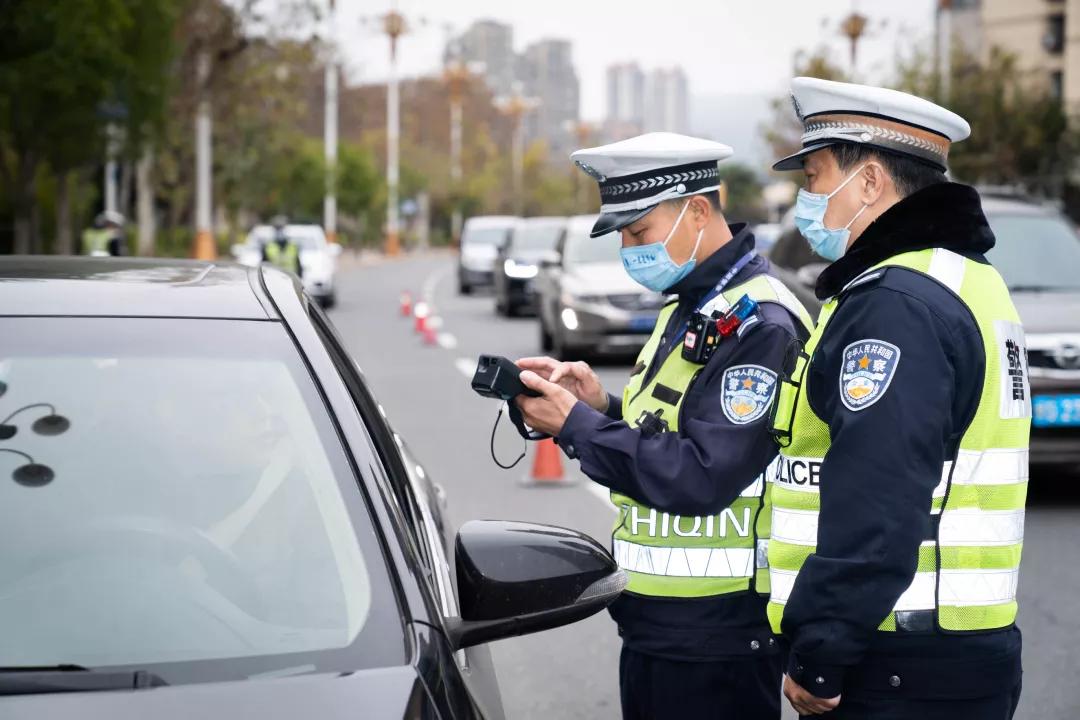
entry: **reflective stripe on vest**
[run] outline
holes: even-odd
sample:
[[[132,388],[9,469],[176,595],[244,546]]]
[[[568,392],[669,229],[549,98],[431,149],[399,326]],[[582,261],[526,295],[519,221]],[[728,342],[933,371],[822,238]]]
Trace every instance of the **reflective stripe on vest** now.
[[[627,590],[638,594],[667,597],[702,597],[744,591],[754,586],[757,591],[768,595],[767,549],[771,516],[769,502],[772,466],[744,489],[737,500],[717,515],[702,517],[682,517],[658,511],[619,493],[610,494],[619,514],[612,540],[613,556],[631,578]],[[646,370],[632,377],[624,390],[623,419],[633,427],[642,412],[661,412],[671,432],[679,431],[679,415],[685,395],[702,367],[682,359],[680,347],[675,347],[646,385],[642,385]],[[809,329],[812,319],[791,292],[773,277],[762,274],[722,293],[723,301],[730,305],[746,294],[759,303],[772,302],[783,306]],[[655,329],[639,355],[638,364],[647,368],[657,352],[675,306],[671,303],[661,311]],[[738,342],[735,337],[725,342]]]
[[[893,265],[928,275],[955,293],[971,312],[982,335],[986,369],[981,397],[973,420],[965,430],[956,455],[944,463],[941,476],[933,492],[930,513],[938,516],[935,537],[921,544],[917,568],[911,582],[879,629],[890,631],[903,626],[906,612],[931,612],[939,629],[951,631],[983,631],[1008,626],[1015,621],[1017,576],[1023,542],[1024,512],[1028,475],[1028,440],[1030,424],[1030,402],[1023,331],[1005,285],[995,269],[940,248],[902,254],[886,261],[849,284],[849,288]],[[780,631],[783,612],[801,566],[816,547],[818,530],[820,470],[831,444],[829,426],[814,414],[802,384],[807,366],[844,292],[824,305],[817,325],[790,381],[781,385],[775,426],[789,435],[781,454],[773,487],[772,537],[769,547],[771,591],[768,613],[774,631]]]

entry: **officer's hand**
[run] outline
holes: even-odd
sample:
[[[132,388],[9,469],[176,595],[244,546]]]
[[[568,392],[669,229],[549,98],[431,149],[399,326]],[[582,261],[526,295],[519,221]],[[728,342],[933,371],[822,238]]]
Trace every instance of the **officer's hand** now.
[[[595,372],[585,362],[560,362],[549,357],[531,357],[518,360],[516,364],[524,370],[531,370],[544,379],[562,386],[576,397],[600,412],[606,412],[608,404],[608,396]]]
[[[552,435],[559,435],[568,415],[578,400],[573,394],[561,386],[548,381],[531,371],[523,371],[520,376],[524,386],[542,393],[542,397],[528,397],[524,395],[519,396],[516,401],[528,426],[534,429]]]
[[[818,715],[835,709],[840,703],[841,695],[828,699],[819,698],[806,690],[785,674],[783,688],[784,694],[794,709],[801,715]]]

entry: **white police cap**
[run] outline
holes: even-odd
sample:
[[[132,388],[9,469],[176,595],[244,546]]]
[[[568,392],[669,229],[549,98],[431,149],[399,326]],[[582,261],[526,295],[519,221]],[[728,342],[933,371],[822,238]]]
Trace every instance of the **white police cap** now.
[[[891,89],[797,76],[791,82],[791,97],[795,112],[804,125],[801,150],[774,163],[773,170],[792,170],[801,168],[805,156],[820,149],[839,143],[861,144],[912,157],[945,171],[950,144],[967,138],[970,134],[970,126],[962,117],[925,99]]]
[[[596,237],[623,228],[644,216],[661,202],[718,189],[720,183],[717,162],[731,156],[734,152],[730,146],[707,140],[668,132],[653,132],[603,146],[578,150],[571,154],[571,160],[598,182],[601,198],[600,215],[590,235]]]

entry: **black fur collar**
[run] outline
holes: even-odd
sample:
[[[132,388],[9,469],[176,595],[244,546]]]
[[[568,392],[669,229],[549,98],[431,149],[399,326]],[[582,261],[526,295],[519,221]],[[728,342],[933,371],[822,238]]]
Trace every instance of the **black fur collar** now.
[[[978,193],[970,186],[954,183],[941,183],[924,188],[899,201],[872,223],[841,258],[827,267],[818,278],[814,292],[820,300],[832,297],[857,276],[877,263],[902,252],[941,247],[969,256],[980,256],[994,246],[995,239],[984,215]]]

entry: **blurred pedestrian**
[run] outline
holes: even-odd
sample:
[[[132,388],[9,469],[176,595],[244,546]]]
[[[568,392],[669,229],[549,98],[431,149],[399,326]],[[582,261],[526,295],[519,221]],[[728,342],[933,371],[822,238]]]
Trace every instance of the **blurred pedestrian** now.
[[[718,162],[733,154],[727,145],[674,134],[652,133],[614,144],[575,152],[571,158],[600,184],[601,212],[591,236],[621,232],[623,267],[647,289],[670,296],[620,398],[607,394],[589,365],[536,358],[519,360],[524,383],[544,396],[518,399],[528,425],[557,436],[559,445],[592,480],[608,488],[619,515],[613,537],[613,554],[630,579],[625,593],[610,607],[623,641],[620,670],[622,717],[632,720],[704,718],[779,719],[782,658],[766,619],[770,484],[763,472],[778,453],[767,418],[789,350],[808,335],[812,320],[788,289],[768,274],[769,262],[755,253],[755,238],[744,223],[729,225],[720,210]]]
[[[831,263],[819,277],[815,294],[826,302],[791,383],[782,384],[775,426],[784,446],[773,494],[770,621],[791,646],[784,692],[799,714],[834,718],[1009,719],[1017,706],[1021,684],[1021,635],[1014,623],[1028,472],[1028,439],[1031,413],[1024,332],[1004,281],[984,256],[995,244],[976,190],[945,179],[949,145],[969,136],[966,120],[924,99],[887,89],[798,77],[791,84],[795,110],[804,124],[803,149],[775,164],[774,170],[803,170],[807,179],[795,206],[795,223],[816,253]]]
[[[271,264],[283,270],[302,276],[299,247],[288,235],[288,219],[279,215],[272,218],[272,224],[274,235],[272,239],[263,245],[262,254],[263,261]]]
[[[84,230],[82,236],[82,254],[93,256],[123,256],[125,243],[124,232],[125,217],[116,211],[104,211],[96,216],[92,226]]]

